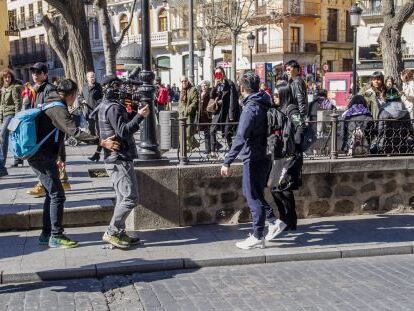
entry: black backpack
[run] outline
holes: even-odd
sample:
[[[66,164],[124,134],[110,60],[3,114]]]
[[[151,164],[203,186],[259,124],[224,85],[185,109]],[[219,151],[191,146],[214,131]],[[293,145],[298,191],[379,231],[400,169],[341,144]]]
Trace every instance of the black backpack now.
[[[295,128],[291,121],[286,114],[279,110],[275,108],[270,108],[267,113],[268,126],[267,149],[268,153],[272,158],[272,160],[285,158],[291,156],[295,153]]]

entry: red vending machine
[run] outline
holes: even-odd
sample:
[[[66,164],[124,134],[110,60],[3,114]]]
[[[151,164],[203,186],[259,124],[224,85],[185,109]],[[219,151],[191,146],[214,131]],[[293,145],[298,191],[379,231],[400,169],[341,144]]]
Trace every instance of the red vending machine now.
[[[334,103],[337,108],[344,111],[347,105],[347,101],[350,95],[350,91],[352,82],[352,72],[326,72],[323,79],[324,84],[324,88],[328,91],[328,98]]]

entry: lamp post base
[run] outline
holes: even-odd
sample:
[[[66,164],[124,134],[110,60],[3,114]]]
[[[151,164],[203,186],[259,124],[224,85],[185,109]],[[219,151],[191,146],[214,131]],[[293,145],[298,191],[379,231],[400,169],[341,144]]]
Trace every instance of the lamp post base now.
[[[133,161],[134,167],[149,167],[166,166],[170,164],[170,160],[167,158],[160,158],[158,159],[147,159],[149,160],[136,159]]]

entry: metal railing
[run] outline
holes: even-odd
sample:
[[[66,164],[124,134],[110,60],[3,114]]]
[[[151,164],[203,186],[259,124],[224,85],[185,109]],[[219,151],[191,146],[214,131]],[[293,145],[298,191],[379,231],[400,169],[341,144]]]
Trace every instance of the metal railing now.
[[[333,113],[324,121],[308,121],[304,138],[304,158],[308,160],[327,159],[339,159],[359,157],[370,157],[414,155],[414,120],[359,120],[355,121],[349,120],[341,120],[338,113]],[[180,146],[178,152],[178,160],[181,165],[192,163],[222,163],[226,154],[230,149],[232,139],[236,132],[238,123],[187,123],[187,119],[179,119]]]

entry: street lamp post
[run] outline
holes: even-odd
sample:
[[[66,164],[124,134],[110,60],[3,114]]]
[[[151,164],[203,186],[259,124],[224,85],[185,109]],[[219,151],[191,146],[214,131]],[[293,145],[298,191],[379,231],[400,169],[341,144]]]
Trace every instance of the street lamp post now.
[[[353,65],[353,81],[352,94],[355,95],[357,94],[357,73],[356,69],[357,63],[357,27],[358,27],[360,23],[360,19],[363,10],[355,3],[355,5],[354,3],[349,11],[350,17],[350,24],[352,28],[353,26],[353,46],[354,50]]]
[[[248,46],[250,50],[250,70],[253,70],[253,61],[252,52],[255,44],[255,40],[256,38],[251,31],[247,37]]]
[[[194,7],[194,1],[192,0],[188,0],[189,10],[189,62],[189,75],[188,77],[190,82],[194,84],[194,10],[193,5]]]
[[[152,70],[151,44],[150,39],[150,31],[149,0],[141,0],[142,24],[142,70],[140,74],[140,78],[143,83],[138,90],[141,97],[140,100],[143,106],[148,105],[150,109],[150,113],[148,117],[144,119],[141,134],[141,141],[139,145],[138,156],[139,160],[156,160],[161,159],[160,150],[159,152],[156,134],[156,123],[154,107],[154,97],[155,91],[154,80],[155,76]]]
[[[202,44],[199,50],[200,61],[201,71],[201,80],[204,80],[204,60],[206,47],[205,49],[205,46],[203,41]]]

